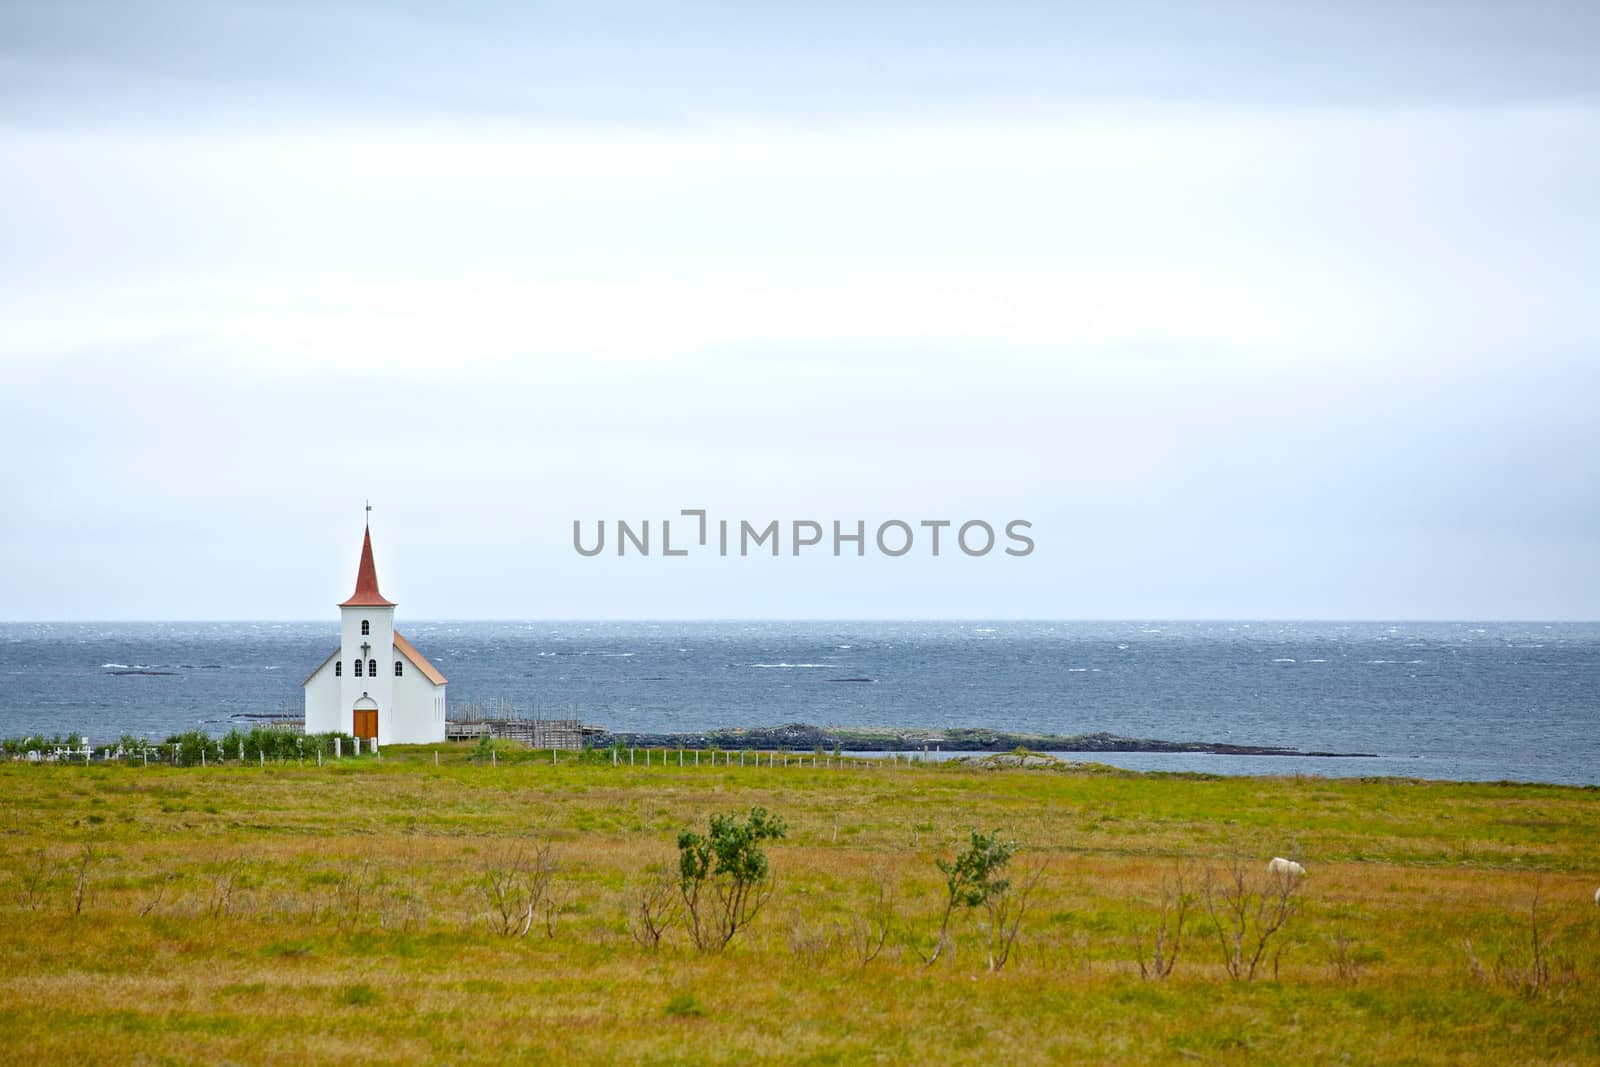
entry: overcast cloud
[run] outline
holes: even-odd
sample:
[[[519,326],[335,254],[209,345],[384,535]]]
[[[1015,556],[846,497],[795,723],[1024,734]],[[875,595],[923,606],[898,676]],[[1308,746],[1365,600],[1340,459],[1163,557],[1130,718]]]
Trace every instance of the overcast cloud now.
[[[0,7],[0,544],[0,618],[321,618],[349,591],[367,497],[384,588],[408,617],[985,617],[1596,618],[1600,587],[1597,271],[1600,242],[1600,18],[1591,4],[874,5],[650,5],[528,10],[521,4],[10,4]],[[1038,547],[1030,558],[581,559],[571,548],[571,520],[667,518],[691,506],[731,519],[1031,519]]]

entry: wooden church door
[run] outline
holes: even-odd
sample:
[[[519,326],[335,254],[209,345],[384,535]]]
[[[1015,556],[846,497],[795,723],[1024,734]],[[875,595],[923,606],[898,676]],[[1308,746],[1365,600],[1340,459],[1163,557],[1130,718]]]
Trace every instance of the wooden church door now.
[[[376,739],[378,730],[377,725],[378,710],[374,709],[354,709],[353,735],[363,739]]]

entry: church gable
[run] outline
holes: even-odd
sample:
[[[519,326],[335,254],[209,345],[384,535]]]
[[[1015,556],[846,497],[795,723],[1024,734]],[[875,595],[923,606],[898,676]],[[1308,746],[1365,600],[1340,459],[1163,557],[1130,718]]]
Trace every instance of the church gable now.
[[[306,677],[302,684],[303,687],[308,685],[325,669],[329,667],[338,656],[340,650],[336,648],[325,660]]]

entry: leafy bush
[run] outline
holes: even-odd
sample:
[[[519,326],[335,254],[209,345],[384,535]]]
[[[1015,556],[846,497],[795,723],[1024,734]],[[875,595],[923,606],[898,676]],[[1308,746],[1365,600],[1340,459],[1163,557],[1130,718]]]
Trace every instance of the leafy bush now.
[[[998,876],[1010,861],[1017,849],[1016,841],[1000,841],[997,831],[981,834],[975,830],[970,833],[970,846],[958,854],[953,861],[937,860],[936,864],[946,878],[947,897],[933,953],[925,962],[931,966],[940,956],[948,944],[948,933],[951,920],[957,909],[971,909],[988,904],[992,897],[1004,894],[1009,888],[1009,881]]]
[[[712,815],[706,837],[687,830],[679,833],[679,884],[693,940],[701,951],[720,951],[754,919],[771,895],[773,884],[768,859],[761,846],[764,841],[781,839],[787,833],[783,819],[758,806],[742,822],[734,815]]]

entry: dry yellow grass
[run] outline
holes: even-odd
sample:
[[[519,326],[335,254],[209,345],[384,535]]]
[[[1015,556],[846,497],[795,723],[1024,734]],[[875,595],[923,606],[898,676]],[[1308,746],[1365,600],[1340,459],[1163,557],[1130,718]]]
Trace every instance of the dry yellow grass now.
[[[331,767],[0,767],[0,1058],[12,1062],[482,1062],[526,1059],[615,1062],[1096,1062],[1600,1062],[1600,791],[1539,786],[1142,776],[1108,772],[757,768],[612,768],[608,758],[550,766],[548,752],[486,767],[447,747],[444,767],[417,749]],[[778,889],[757,923],[720,956],[695,953],[678,929],[653,953],[629,938],[625,910],[648,862],[674,859],[676,832],[757,803],[785,816],[791,833],[771,851]],[[1193,886],[1240,855],[1253,877],[1276,853],[1300,858],[1311,869],[1273,977],[1230,982],[1203,907],[1194,913],[1177,967],[1166,982],[1140,980],[1136,944],[1155,921],[1164,881],[1185,870]],[[996,828],[1025,847],[1015,866],[1046,864],[1020,931],[1016,958],[999,974],[987,971],[980,914],[963,919],[952,952],[930,969],[922,965],[943,892],[934,859],[952,854],[971,830]],[[524,841],[554,842],[561,901],[553,937],[539,921],[524,940],[495,936],[486,922],[481,875]],[[895,885],[897,925],[881,955],[863,966],[851,938],[881,881]],[[1537,892],[1545,967],[1534,983],[1530,907]]]

